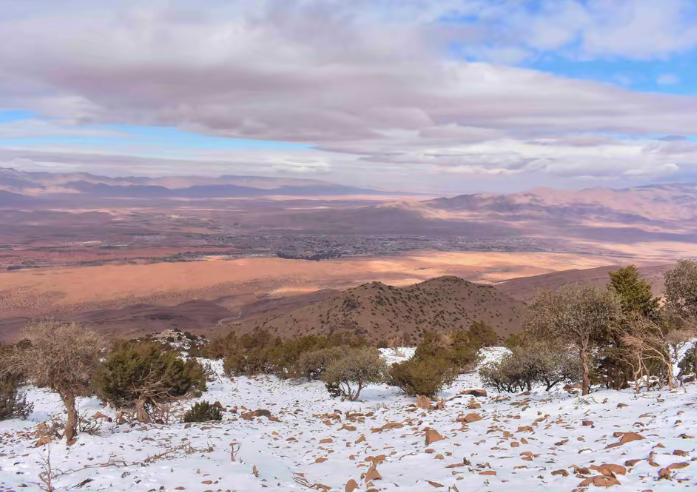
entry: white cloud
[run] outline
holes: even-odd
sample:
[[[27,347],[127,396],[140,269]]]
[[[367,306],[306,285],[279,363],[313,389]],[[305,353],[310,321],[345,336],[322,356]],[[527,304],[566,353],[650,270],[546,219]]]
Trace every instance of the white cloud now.
[[[116,152],[83,155],[67,148],[51,150],[50,161],[118,169],[117,157],[149,175],[198,163],[207,172],[324,173],[356,179],[357,169],[385,182],[401,173],[415,181],[432,174],[517,175],[540,173],[568,178],[666,174],[680,165],[674,152],[656,151],[646,136],[659,133],[697,134],[697,97],[639,93],[612,85],[566,78],[506,65],[548,51],[572,58],[625,57],[636,59],[662,58],[694,47],[697,34],[687,15],[693,3],[682,0],[553,0],[542,1],[533,15],[527,1],[441,0],[352,0],[232,0],[226,3],[204,0],[193,9],[186,1],[132,2],[21,2],[9,0],[0,32],[0,106],[19,106],[61,119],[63,128],[53,128],[54,122],[19,123],[4,130],[6,134],[73,134],[77,124],[165,125],[211,135],[308,143],[319,146],[313,151],[197,152],[175,147],[161,153],[179,154],[179,160],[143,155],[130,161]],[[456,40],[465,54],[493,59],[496,63],[459,61],[446,54]],[[443,21],[471,17],[480,19],[473,23]],[[683,162],[696,157],[691,151],[678,155]]]

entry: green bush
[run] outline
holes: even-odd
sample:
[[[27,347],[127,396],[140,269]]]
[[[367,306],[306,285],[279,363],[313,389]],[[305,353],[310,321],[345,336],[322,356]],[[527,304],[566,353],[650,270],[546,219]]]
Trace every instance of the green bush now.
[[[434,397],[441,389],[453,383],[457,376],[457,370],[448,359],[436,356],[419,357],[415,357],[404,362],[393,364],[389,371],[391,385],[399,387],[406,394],[412,396],[420,395]]]
[[[5,377],[0,380],[0,421],[5,419],[16,418],[26,419],[33,412],[33,404],[27,403],[26,399],[26,395],[19,392],[19,387],[20,383],[19,378],[13,377]]]
[[[5,419],[16,418],[26,419],[33,412],[33,404],[26,403],[26,395],[20,392],[19,388],[24,381],[22,375],[12,372],[6,363],[6,356],[10,354],[10,348],[5,346],[0,346],[0,421]]]
[[[196,361],[192,359],[184,361],[175,352],[167,351],[159,342],[129,343],[118,343],[102,364],[93,380],[93,386],[99,398],[117,408],[126,408],[135,406],[139,421],[150,421],[149,412],[160,404],[194,392],[206,390],[206,376],[203,367]]]
[[[222,414],[219,407],[206,401],[193,404],[188,411],[184,415],[182,421],[186,423],[197,422],[220,421],[222,420]]]
[[[422,340],[418,345],[415,352],[415,358],[420,359],[434,358],[446,360],[461,373],[471,370],[476,364],[479,359],[478,354],[479,349],[482,348],[481,341],[476,337],[472,337],[470,331],[455,330],[446,335],[433,331],[425,334]]]
[[[385,381],[387,366],[377,348],[360,347],[346,350],[342,356],[330,362],[322,374],[322,378],[331,396],[338,394],[351,401],[357,401],[363,388],[367,385],[373,383],[379,383]]]
[[[209,344],[209,355],[216,357],[225,357],[224,368],[226,374],[231,377],[245,375],[274,374],[282,378],[295,377],[317,378],[332,352],[328,350],[340,347],[351,348],[366,346],[366,340],[352,333],[342,332],[326,336],[312,335],[303,336],[290,340],[275,338],[263,329],[239,337],[232,333]]]
[[[477,349],[485,347],[495,346],[498,342],[498,336],[492,327],[481,321],[475,321],[470,326],[468,333],[469,340],[471,345],[477,347]]]

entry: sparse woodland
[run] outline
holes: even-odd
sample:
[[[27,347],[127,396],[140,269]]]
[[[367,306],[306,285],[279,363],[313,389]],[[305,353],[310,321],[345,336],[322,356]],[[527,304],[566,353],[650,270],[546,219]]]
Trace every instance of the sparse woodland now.
[[[506,340],[511,353],[501,360],[482,367],[479,373],[487,384],[497,389],[512,392],[531,389],[533,384],[543,383],[549,391],[557,383],[580,383],[581,394],[588,395],[593,385],[620,390],[633,384],[637,394],[643,385],[646,390],[667,388],[671,390],[686,378],[694,379],[696,342],[688,347],[697,336],[697,263],[691,260],[681,260],[665,275],[666,297],[663,303],[653,296],[650,285],[640,277],[634,265],[610,273],[610,282],[607,289],[580,285],[566,285],[553,292],[540,292],[531,305],[524,323],[525,331]],[[676,366],[680,369],[678,374],[673,370]]]
[[[193,335],[178,333],[160,340],[105,341],[100,335],[78,324],[43,321],[28,324],[21,343],[0,347],[0,420],[23,419],[32,415],[33,405],[27,398],[28,384],[59,395],[66,417],[43,425],[38,447],[57,438],[70,445],[81,441],[80,434],[99,435],[101,426],[79,414],[78,398],[94,396],[114,412],[117,425],[150,425],[163,430],[175,423],[221,425],[232,410],[236,418],[251,422],[264,418],[271,422],[280,422],[268,409],[249,410],[242,399],[233,410],[208,396],[208,385],[223,378],[228,381],[274,381],[299,387],[323,388],[323,402],[358,405],[376,387],[419,400],[413,411],[443,410],[456,396],[441,398],[464,376],[476,375],[482,385],[500,393],[491,401],[506,402],[510,394],[528,395],[534,390],[541,394],[560,387],[586,397],[598,391],[626,390],[630,392],[670,391],[696,378],[697,262],[683,259],[665,275],[665,299],[658,299],[633,265],[611,272],[607,288],[570,284],[550,292],[540,292],[528,308],[521,331],[501,341],[492,327],[481,321],[472,322],[467,329],[425,331],[411,357],[404,356],[399,337],[376,344],[351,330],[281,339],[262,329],[242,336],[232,332],[207,343]],[[152,458],[152,462],[172,456],[211,452],[216,446],[198,447],[174,447]],[[52,468],[48,456],[42,476],[44,490],[55,490],[47,478],[62,476]],[[400,359],[389,365],[376,345],[389,347]],[[465,425],[481,420],[481,414],[469,413],[456,418]],[[493,346],[501,355],[484,364],[480,355]],[[343,429],[355,429],[355,423],[364,421],[348,412]],[[318,415],[326,425],[342,419],[341,413]],[[380,433],[404,424],[388,422],[371,430]],[[237,463],[241,443],[232,443],[232,463]],[[468,410],[482,407],[472,399],[467,404]],[[461,395],[487,395],[483,389]],[[105,466],[126,466],[110,461]],[[251,476],[260,477],[255,466]],[[488,464],[476,465],[486,471]],[[217,373],[209,365],[217,364]]]

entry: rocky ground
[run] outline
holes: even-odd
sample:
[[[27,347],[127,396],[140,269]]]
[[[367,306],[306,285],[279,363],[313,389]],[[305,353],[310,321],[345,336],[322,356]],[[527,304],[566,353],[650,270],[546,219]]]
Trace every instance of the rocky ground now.
[[[168,491],[338,490],[375,491],[481,490],[556,491],[610,486],[619,491],[686,489],[697,486],[697,388],[694,384],[672,391],[657,391],[636,395],[631,391],[598,391],[582,398],[560,390],[548,394],[541,389],[526,394],[467,393],[482,386],[477,374],[466,374],[440,395],[440,402],[418,402],[386,386],[372,386],[363,391],[360,403],[331,400],[321,383],[299,383],[270,377],[229,379],[222,376],[220,363],[213,363],[218,375],[201,399],[220,402],[224,410],[222,422],[199,424],[179,423],[181,413],[192,402],[182,402],[173,409],[171,425],[119,423],[115,412],[91,397],[79,401],[86,428],[72,447],[47,437],[52,420],[64,417],[58,396],[42,390],[29,389],[28,397],[36,406],[29,420],[0,421],[0,491],[48,489],[39,478],[50,462],[53,490]],[[486,357],[496,357],[502,351],[494,349]],[[387,353],[392,362],[401,357]]]

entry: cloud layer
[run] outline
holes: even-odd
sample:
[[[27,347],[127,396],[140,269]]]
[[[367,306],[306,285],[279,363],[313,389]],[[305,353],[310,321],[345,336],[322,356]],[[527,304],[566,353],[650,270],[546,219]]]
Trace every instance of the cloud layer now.
[[[697,135],[697,97],[638,92],[599,82],[571,79],[509,64],[553,52],[569,59],[623,58],[639,60],[660,59],[694,48],[697,43],[693,2],[682,0],[557,0],[553,1],[391,0],[204,0],[193,4],[181,1],[132,2],[44,1],[29,2],[8,0],[4,6],[7,18],[0,30],[0,107],[27,109],[52,120],[13,127],[29,136],[45,136],[51,124],[61,126],[55,134],[88,134],[101,125],[172,126],[187,132],[226,137],[294,142],[317,146],[316,150],[216,154],[214,162],[228,162],[227,172],[249,169],[248,159],[258,159],[263,172],[326,172],[348,177],[357,170],[372,172],[384,187],[392,174],[399,185],[430,179],[438,186],[456,176],[528,176],[527,180],[615,180],[660,177],[686,170],[697,160],[697,151],[691,143],[658,141],[655,134]],[[93,156],[124,152],[110,148],[88,149]],[[5,159],[28,151],[17,148],[0,152]],[[13,132],[0,124],[0,138]],[[53,159],[67,150],[50,148]],[[197,160],[211,162],[203,151]]]

